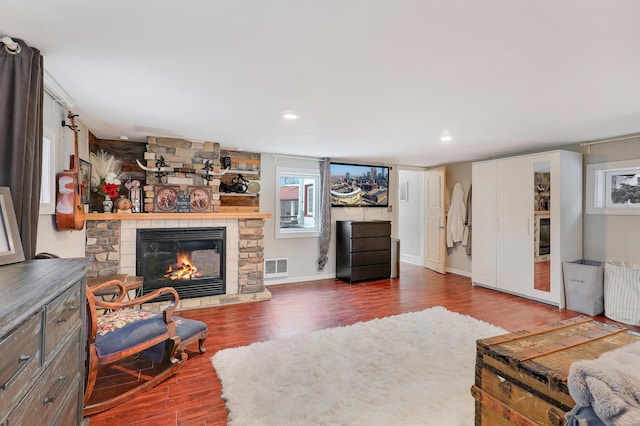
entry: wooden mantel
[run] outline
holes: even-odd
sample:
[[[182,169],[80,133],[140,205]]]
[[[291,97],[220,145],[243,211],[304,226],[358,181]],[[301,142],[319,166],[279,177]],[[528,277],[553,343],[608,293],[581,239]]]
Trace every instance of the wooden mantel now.
[[[85,214],[85,220],[90,221],[115,220],[175,220],[206,219],[266,219],[272,217],[271,213],[249,212],[217,212],[213,213],[89,213]]]

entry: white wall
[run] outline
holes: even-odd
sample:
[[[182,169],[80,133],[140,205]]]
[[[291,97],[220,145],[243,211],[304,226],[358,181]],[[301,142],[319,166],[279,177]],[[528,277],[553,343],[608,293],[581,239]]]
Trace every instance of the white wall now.
[[[622,261],[640,263],[640,251],[637,244],[640,240],[640,215],[625,215],[584,214],[583,222],[584,226],[583,239],[584,243],[583,257],[590,260],[603,261]],[[630,140],[613,142],[594,145],[590,147],[590,154],[584,153],[584,164],[586,169],[586,164],[600,163],[625,160],[640,159],[640,138]]]
[[[55,254],[65,258],[72,257],[85,257],[85,230],[58,232],[55,223],[55,214],[44,213],[39,216],[36,249],[36,253],[46,252]],[[55,147],[55,173],[69,169],[70,165],[70,157],[74,152],[74,133],[68,128],[62,128],[62,120],[70,121],[66,118],[67,112],[45,92],[43,111],[44,117],[43,122],[44,134],[53,135]],[[81,128],[78,134],[80,158],[88,160],[88,130],[77,117],[74,122]]]
[[[396,219],[397,215],[393,206],[398,204],[396,191],[391,189],[397,187],[397,168],[392,167],[390,171],[390,187],[389,200],[392,212],[385,208],[344,207],[332,209],[332,238],[328,256],[330,260],[323,271],[317,271],[317,261],[319,257],[319,238],[275,238],[275,218],[266,219],[264,231],[264,259],[283,258],[288,258],[288,277],[265,280],[265,284],[269,285],[329,278],[335,278],[335,220],[392,220],[392,236],[397,235]],[[318,172],[320,163],[316,160],[297,159],[269,154],[261,154],[261,178],[260,211],[275,214],[276,208],[276,191],[279,187],[276,177],[276,167],[305,168],[312,168]]]

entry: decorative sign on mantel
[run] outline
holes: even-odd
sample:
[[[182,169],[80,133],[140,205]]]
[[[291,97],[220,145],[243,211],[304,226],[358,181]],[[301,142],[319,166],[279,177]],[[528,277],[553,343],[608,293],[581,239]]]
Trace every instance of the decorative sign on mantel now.
[[[189,194],[180,193],[177,198],[176,209],[176,213],[190,213],[190,198]]]

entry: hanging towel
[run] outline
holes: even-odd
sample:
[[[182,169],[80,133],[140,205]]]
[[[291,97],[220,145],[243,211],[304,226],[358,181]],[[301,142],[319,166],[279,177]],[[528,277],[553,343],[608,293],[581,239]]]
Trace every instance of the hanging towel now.
[[[455,184],[450,206],[447,215],[447,247],[451,248],[457,242],[461,242],[464,230],[464,224],[466,212],[464,201],[464,191],[462,183],[459,182]]]
[[[462,245],[466,247],[466,254],[471,257],[472,243],[472,185],[471,185],[468,192],[467,196],[466,205],[466,212],[465,227],[463,236]]]

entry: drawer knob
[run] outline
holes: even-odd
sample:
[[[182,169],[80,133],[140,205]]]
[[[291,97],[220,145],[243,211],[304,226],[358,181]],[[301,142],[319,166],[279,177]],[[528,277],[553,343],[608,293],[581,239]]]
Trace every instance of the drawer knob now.
[[[18,378],[21,373],[25,370],[29,363],[33,358],[33,356],[20,355],[18,359],[20,366],[5,383],[1,384],[0,387],[1,390],[6,390],[8,386]]]
[[[48,397],[44,398],[43,403],[44,404],[53,403],[57,399],[65,384],[68,378],[68,376],[61,376],[57,378],[57,388],[54,395],[52,397]]]

